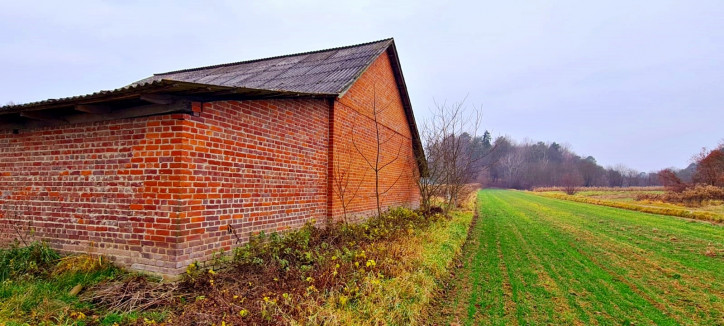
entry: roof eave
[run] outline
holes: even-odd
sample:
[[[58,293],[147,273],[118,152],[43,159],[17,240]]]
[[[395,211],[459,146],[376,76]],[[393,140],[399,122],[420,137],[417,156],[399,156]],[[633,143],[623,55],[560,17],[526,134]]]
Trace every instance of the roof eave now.
[[[280,90],[273,90],[223,86],[177,81],[164,79],[144,84],[137,84],[113,90],[100,91],[95,93],[58,99],[53,99],[17,105],[11,105],[0,107],[0,116],[4,115],[31,111],[46,110],[86,104],[96,104],[138,97],[149,94],[167,94],[201,99],[211,100],[217,97],[246,99],[261,98],[308,97],[328,98],[337,97],[335,93],[310,93]]]
[[[54,99],[21,105],[7,106],[0,108],[0,130],[14,130],[29,129],[73,123],[94,122],[179,113],[192,114],[190,102],[204,102],[230,100],[266,99],[277,98],[335,98],[337,94],[295,92],[280,90],[267,90],[209,85],[169,80],[161,80],[150,83],[134,85],[110,91],[103,91],[91,94],[61,99]]]

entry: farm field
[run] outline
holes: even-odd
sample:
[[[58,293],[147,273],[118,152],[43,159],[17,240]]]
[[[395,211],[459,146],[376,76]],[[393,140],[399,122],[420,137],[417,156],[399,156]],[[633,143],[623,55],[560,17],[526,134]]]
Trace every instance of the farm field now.
[[[468,325],[587,324],[667,325],[690,324],[724,325],[724,229],[721,225],[549,198],[519,191],[487,190],[480,192],[478,200],[480,217],[471,232],[470,239],[463,252],[463,264],[456,274],[442,306],[440,324],[457,323]]]

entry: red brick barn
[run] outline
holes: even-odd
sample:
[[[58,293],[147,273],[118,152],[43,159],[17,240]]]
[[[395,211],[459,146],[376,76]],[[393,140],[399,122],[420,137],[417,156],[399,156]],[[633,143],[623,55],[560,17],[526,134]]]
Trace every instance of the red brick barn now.
[[[419,194],[414,181],[422,168],[415,160],[423,152],[393,39],[352,46],[158,74],[122,88],[87,95],[0,107],[0,242],[5,244],[21,236],[44,240],[63,252],[92,252],[112,256],[119,264],[142,270],[175,275],[195,260],[203,260],[219,249],[229,249],[258,231],[279,231],[300,226],[313,219],[319,221],[376,214],[375,179],[379,180],[382,207],[418,206]]]

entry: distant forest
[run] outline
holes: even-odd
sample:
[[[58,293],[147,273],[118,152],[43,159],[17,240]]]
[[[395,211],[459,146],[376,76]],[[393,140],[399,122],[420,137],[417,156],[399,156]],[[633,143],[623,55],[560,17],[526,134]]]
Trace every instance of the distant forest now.
[[[499,137],[493,141],[490,132],[486,131],[481,137],[471,137],[466,134],[461,135],[468,145],[467,152],[471,157],[480,158],[476,162],[478,174],[474,181],[488,187],[494,187],[520,189],[531,189],[537,187],[562,186],[570,185],[583,186],[623,187],[634,186],[659,186],[663,185],[657,172],[643,172],[621,165],[606,167],[600,166],[592,155],[584,157],[555,142],[548,143],[540,142],[526,142],[518,143],[508,137]],[[693,163],[686,168],[674,171],[680,179],[689,182],[697,166]]]

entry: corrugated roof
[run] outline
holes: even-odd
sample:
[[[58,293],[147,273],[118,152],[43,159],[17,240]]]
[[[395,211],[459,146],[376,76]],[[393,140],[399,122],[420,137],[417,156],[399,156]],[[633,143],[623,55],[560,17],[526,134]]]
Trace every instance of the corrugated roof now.
[[[90,94],[0,107],[0,129],[9,127],[15,130],[33,125],[25,125],[28,119],[22,115],[27,111],[50,112],[62,111],[79,105],[98,104],[110,106],[114,112],[140,103],[127,103],[136,100],[146,101],[142,97],[156,94],[175,96],[209,98],[262,98],[307,96],[308,97],[331,97],[342,96],[369,66],[378,57],[386,51],[391,61],[393,70],[413,138],[413,148],[418,158],[423,158],[418,164],[422,175],[426,175],[426,164],[420,139],[394,41],[392,38],[378,41],[343,47],[219,65],[174,71],[155,75],[118,89],[101,91]],[[61,112],[59,117],[62,118],[65,113]]]
[[[126,86],[112,90],[104,90],[89,94],[20,104],[0,106],[0,114],[12,113],[30,110],[46,109],[85,102],[102,100],[133,93],[164,90],[170,88],[179,91],[188,91],[188,85],[200,86],[206,85],[216,89],[220,88],[239,94],[251,94],[271,96],[323,96],[338,95],[344,93],[369,65],[393,43],[393,38],[378,41],[343,47],[218,65],[181,70],[157,74]]]
[[[156,81],[154,82],[134,84],[113,90],[103,90],[88,94],[55,99],[50,99],[39,101],[20,104],[12,104],[0,107],[0,113],[10,113],[22,111],[27,108],[30,108],[38,106],[47,106],[51,107],[57,104],[62,104],[67,102],[80,101],[102,97],[114,94],[120,94],[131,91],[136,91],[153,89],[165,85],[164,81]]]
[[[169,80],[229,87],[234,87],[318,94],[342,94],[380,54],[390,46],[392,39],[378,41],[350,46],[248,61],[181,70],[158,74],[139,81],[133,84],[143,84],[160,80]]]
[[[303,93],[297,92],[276,91],[238,87],[231,87],[169,80],[162,79],[141,83],[136,83],[113,90],[104,90],[89,94],[56,99],[49,99],[41,101],[22,104],[16,104],[0,107],[0,116],[26,111],[45,110],[66,107],[81,104],[102,103],[138,97],[145,94],[156,94],[200,96],[236,95],[250,97],[274,97],[297,96],[336,96],[336,94]]]

